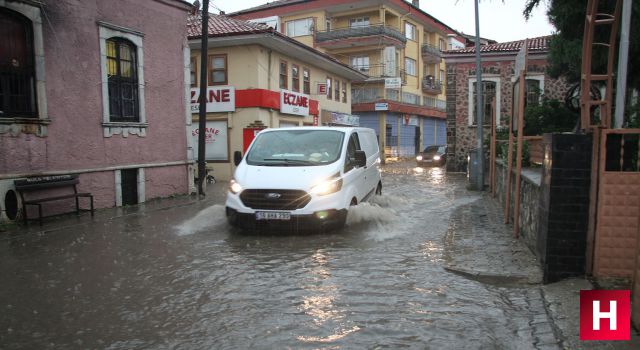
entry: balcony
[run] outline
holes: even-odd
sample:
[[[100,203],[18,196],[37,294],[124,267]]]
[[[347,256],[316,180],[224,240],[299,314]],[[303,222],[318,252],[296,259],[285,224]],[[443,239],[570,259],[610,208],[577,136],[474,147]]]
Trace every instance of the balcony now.
[[[440,62],[442,58],[442,54],[439,48],[428,44],[423,44],[421,50],[423,59],[425,63],[430,64],[435,64],[440,63]]]
[[[407,105],[430,108],[442,112],[446,111],[446,101],[431,97],[423,96],[405,92],[400,93],[399,90],[378,88],[352,88],[352,104],[373,103],[383,100],[393,101]]]
[[[401,48],[405,46],[407,40],[402,32],[393,27],[386,26],[381,24],[375,24],[366,26],[356,26],[315,33],[315,40],[318,46],[329,49],[338,49],[355,47],[378,46],[395,46]]]
[[[364,81],[370,82],[377,81],[382,81],[386,78],[402,77],[402,83],[406,85],[406,75],[405,71],[400,69],[396,66],[397,67],[389,69],[383,64],[376,64],[374,65],[352,65],[352,69],[353,68],[369,76],[370,77]]]
[[[436,80],[433,75],[428,75],[423,78],[422,83],[422,90],[424,93],[437,95],[442,93],[442,83],[440,80]]]

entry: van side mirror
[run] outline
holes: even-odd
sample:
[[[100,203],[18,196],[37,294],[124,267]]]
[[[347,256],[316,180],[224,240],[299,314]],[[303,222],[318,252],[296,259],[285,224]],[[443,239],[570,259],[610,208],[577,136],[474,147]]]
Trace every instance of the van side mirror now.
[[[239,151],[235,151],[234,154],[234,164],[237,166],[241,163],[242,159],[242,153]]]
[[[360,167],[365,167],[367,163],[367,159],[365,151],[360,150],[356,150],[358,151],[355,151],[355,166]]]

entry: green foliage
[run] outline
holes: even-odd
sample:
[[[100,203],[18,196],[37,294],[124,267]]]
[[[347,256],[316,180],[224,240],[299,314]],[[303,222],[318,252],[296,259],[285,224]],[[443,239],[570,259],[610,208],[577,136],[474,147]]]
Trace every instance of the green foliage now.
[[[506,164],[508,160],[508,142],[498,143],[497,156],[501,158]],[[524,142],[522,150],[522,167],[528,167],[531,165],[530,161],[530,157],[529,146],[527,142]],[[513,157],[512,161],[512,165],[516,167],[517,142],[514,141],[513,146],[512,157]]]
[[[546,4],[548,19],[558,32],[552,36],[550,44],[549,63],[549,73],[552,77],[556,78],[562,75],[570,82],[578,82],[580,78],[582,57],[582,47],[587,1],[583,0],[526,0],[523,16],[528,20],[533,9],[542,3]],[[640,37],[640,1],[632,1],[632,14],[630,34],[629,61],[627,80],[629,87],[640,89],[640,60],[634,59],[640,56],[640,41],[632,39]],[[607,56],[607,49],[595,47],[592,58],[592,71],[598,73],[606,72]],[[594,42],[609,42],[607,30],[598,30],[594,38]],[[601,2],[602,7],[599,11],[605,13],[613,13],[612,5],[613,1]],[[613,64],[617,65],[617,56]]]
[[[636,103],[632,105],[628,105],[625,112],[625,116],[624,118],[626,122],[627,120],[627,125],[624,127],[631,128],[640,128],[640,101],[637,101]]]
[[[554,99],[548,99],[543,97],[542,103],[538,105],[528,106],[525,111],[524,135],[531,136],[541,135],[545,133],[556,132],[565,132],[572,131],[576,125],[579,115],[568,109],[561,101]]]

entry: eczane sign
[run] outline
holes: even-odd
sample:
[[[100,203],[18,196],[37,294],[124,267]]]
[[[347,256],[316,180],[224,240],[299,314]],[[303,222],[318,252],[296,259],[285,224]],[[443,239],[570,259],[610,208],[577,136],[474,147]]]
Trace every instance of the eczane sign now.
[[[206,94],[206,113],[219,112],[231,112],[235,111],[235,87],[231,86],[217,86],[213,87],[208,87]],[[200,88],[192,88],[190,96],[191,100],[191,113],[199,113],[199,102]]]
[[[295,92],[287,90],[281,90],[280,97],[280,112],[286,114],[291,114],[303,116],[309,116],[309,111],[310,99],[309,95],[302,94]]]

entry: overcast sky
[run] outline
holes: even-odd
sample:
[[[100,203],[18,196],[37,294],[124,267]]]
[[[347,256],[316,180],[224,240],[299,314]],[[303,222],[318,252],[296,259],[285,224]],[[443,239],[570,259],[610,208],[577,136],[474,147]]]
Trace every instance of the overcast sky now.
[[[551,34],[555,30],[548,21],[545,13],[546,9],[544,4],[537,9],[527,23],[522,15],[525,0],[496,0],[480,0],[480,36],[501,42],[518,40]],[[420,0],[420,8],[453,28],[468,34],[475,34],[474,13],[474,0]],[[263,0],[210,0],[210,12],[217,13],[218,9],[229,13],[270,2]]]

